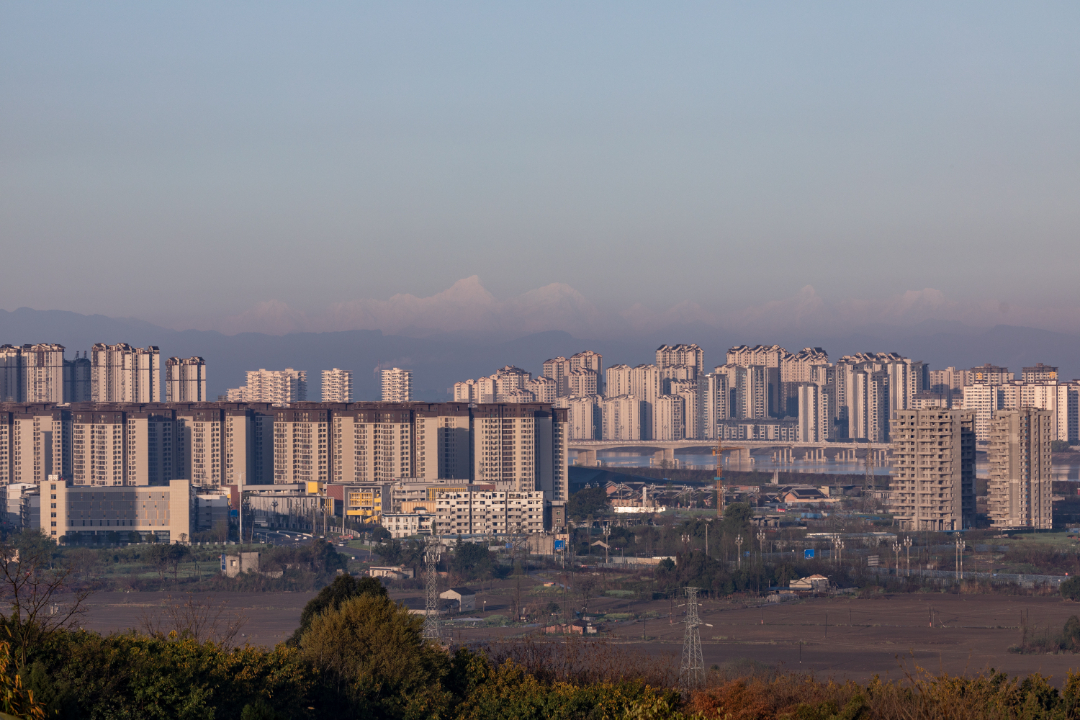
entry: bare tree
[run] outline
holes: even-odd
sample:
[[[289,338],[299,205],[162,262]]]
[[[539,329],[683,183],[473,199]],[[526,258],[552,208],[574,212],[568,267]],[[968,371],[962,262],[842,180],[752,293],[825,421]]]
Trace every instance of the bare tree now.
[[[81,583],[73,566],[62,559],[54,559],[55,543],[45,536],[31,537],[24,532],[18,544],[7,542],[0,544],[0,603],[7,605],[8,610],[4,619],[7,630],[10,635],[14,661],[18,671],[25,666],[29,649],[40,645],[50,635],[59,630],[73,627],[85,612],[83,604],[91,593],[90,585]]]
[[[581,596],[582,604],[581,614],[585,616],[588,612],[588,604],[590,599],[593,595],[597,585],[596,578],[590,575],[583,576],[579,573],[576,581],[577,593]]]
[[[144,631],[151,636],[167,639],[174,635],[176,639],[191,638],[200,643],[213,642],[229,648],[246,622],[246,618],[242,613],[230,611],[226,601],[215,603],[208,599],[199,599],[189,593],[183,603],[169,596],[159,613],[144,613],[142,623]]]

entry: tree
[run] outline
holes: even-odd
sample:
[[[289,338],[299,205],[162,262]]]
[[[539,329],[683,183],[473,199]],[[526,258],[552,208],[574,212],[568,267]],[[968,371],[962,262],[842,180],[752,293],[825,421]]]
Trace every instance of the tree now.
[[[583,519],[591,515],[605,514],[607,507],[607,494],[603,488],[596,488],[585,488],[570,496],[567,506],[568,517],[576,519]]]
[[[1052,452],[1066,452],[1070,451],[1070,446],[1069,442],[1062,440],[1055,440],[1051,442],[1051,448]]]
[[[493,563],[491,553],[485,545],[473,543],[459,543],[455,548],[453,564],[455,569],[464,577],[471,579],[489,577],[493,570]]]
[[[187,558],[190,553],[189,549],[185,546],[180,544],[174,544],[167,546],[168,550],[166,554],[166,562],[174,576],[174,582],[178,583],[178,571],[180,563]]]
[[[1074,576],[1062,582],[1059,587],[1062,597],[1068,600],[1080,601],[1080,577]]]
[[[229,613],[226,601],[215,603],[208,599],[198,599],[189,593],[185,602],[177,602],[170,596],[161,613],[153,616],[148,613],[143,616],[143,628],[148,635],[164,639],[194,639],[197,643],[214,642],[228,648],[247,620],[241,613]]]
[[[10,645],[5,642],[0,642],[0,713],[6,713],[5,717],[23,717],[35,720],[42,720],[45,716],[45,708],[35,701],[32,693],[23,687],[20,675],[8,669],[11,662]]]
[[[159,578],[164,585],[164,576],[170,561],[171,547],[167,545],[156,544],[152,544],[145,550],[145,556],[149,563],[159,574]]]
[[[385,596],[368,595],[349,599],[337,608],[317,615],[300,640],[301,656],[324,674],[326,680],[347,696],[354,706],[357,717],[407,718],[434,717],[442,715],[450,699],[441,682],[448,670],[449,660],[440,648],[424,642],[422,636],[423,618],[411,614],[404,606],[393,603]]]
[[[337,610],[343,603],[355,598],[369,596],[390,599],[387,590],[378,579],[368,577],[357,579],[348,574],[337,577],[332,583],[321,590],[318,595],[306,604],[301,614],[300,625],[288,641],[289,645],[298,645],[303,634],[307,631],[315,617],[327,611]]]
[[[595,577],[591,575],[587,575],[583,576],[579,575],[576,580],[576,589],[581,598],[582,602],[581,614],[585,615],[588,611],[588,603],[596,588],[597,582]]]
[[[2,618],[12,646],[12,656],[17,670],[26,664],[28,651],[39,645],[56,632],[74,625],[80,615],[86,611],[81,607],[91,591],[84,585],[78,584],[76,572],[71,565],[55,558],[56,546],[44,533],[21,533],[12,544],[0,544],[0,603],[7,603],[8,611]]]

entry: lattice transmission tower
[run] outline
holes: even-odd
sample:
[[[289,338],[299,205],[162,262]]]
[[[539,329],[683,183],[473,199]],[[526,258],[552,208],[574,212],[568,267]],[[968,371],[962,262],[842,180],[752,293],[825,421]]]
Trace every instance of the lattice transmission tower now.
[[[425,552],[426,578],[426,599],[425,618],[423,632],[423,638],[441,642],[439,618],[439,608],[437,564],[440,558],[441,543],[438,537],[433,534],[429,539]]]
[[[680,687],[686,690],[696,689],[704,684],[705,675],[699,628],[702,623],[699,617],[697,595],[699,588],[693,587],[686,587],[686,609],[684,643],[683,647],[679,681]]]

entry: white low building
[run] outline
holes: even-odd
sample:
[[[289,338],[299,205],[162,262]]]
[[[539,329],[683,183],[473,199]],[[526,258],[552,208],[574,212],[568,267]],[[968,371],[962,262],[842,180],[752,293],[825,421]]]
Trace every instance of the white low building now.
[[[430,533],[432,516],[425,513],[383,513],[381,521],[382,526],[390,533],[392,538],[397,539],[410,537],[420,534]]]

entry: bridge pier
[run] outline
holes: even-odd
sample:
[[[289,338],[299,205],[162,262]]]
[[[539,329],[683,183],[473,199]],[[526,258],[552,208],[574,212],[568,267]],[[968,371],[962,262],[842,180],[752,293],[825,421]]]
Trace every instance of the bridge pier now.
[[[665,447],[665,448],[654,450],[653,454],[652,465],[656,467],[663,467],[678,468],[678,462],[675,457],[674,447]]]
[[[589,467],[593,467],[597,466],[597,450],[586,449],[588,450],[579,450],[577,455],[578,465]]]

